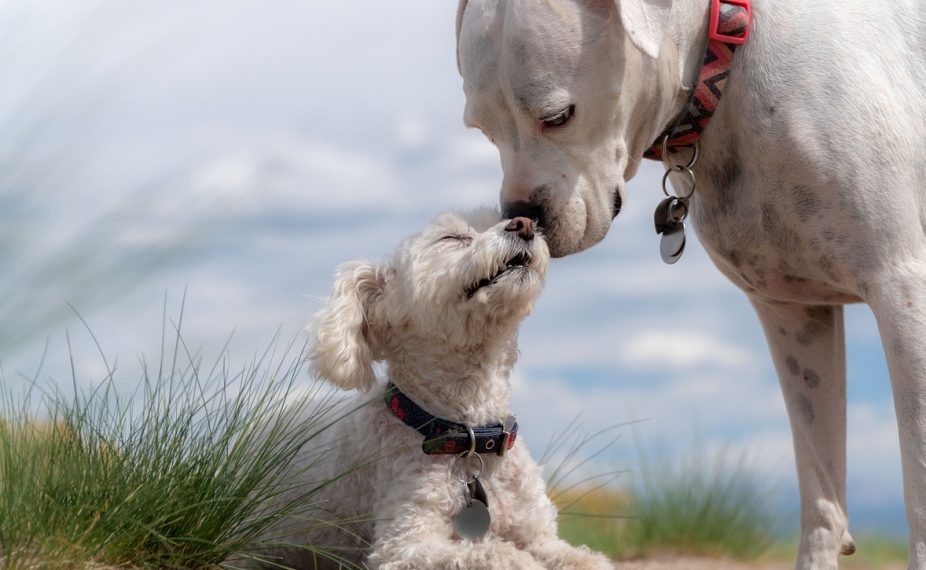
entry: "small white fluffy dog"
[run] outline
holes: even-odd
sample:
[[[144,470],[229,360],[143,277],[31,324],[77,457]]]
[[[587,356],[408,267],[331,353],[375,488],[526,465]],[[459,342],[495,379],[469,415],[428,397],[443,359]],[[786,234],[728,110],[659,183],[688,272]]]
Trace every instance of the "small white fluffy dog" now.
[[[448,213],[437,216],[421,233],[405,240],[389,263],[353,262],[340,266],[330,301],[312,320],[315,343],[310,359],[311,373],[344,389],[360,391],[343,405],[358,407],[324,434],[327,459],[305,473],[315,481],[349,472],[311,499],[350,523],[348,530],[324,529],[301,534],[291,527],[278,532],[285,541],[314,544],[338,551],[350,562],[373,569],[471,570],[542,569],[612,569],[609,559],[586,548],[574,548],[557,537],[556,510],[547,495],[540,469],[517,436],[509,404],[509,375],[517,357],[516,332],[541,291],[549,259],[549,249],[528,218],[502,220],[496,210],[484,209],[467,214]],[[291,548],[264,552],[278,563],[299,569],[333,567],[331,561],[317,560],[306,551]],[[377,384],[373,361],[385,363],[390,390]],[[297,469],[319,458],[315,444],[295,460]],[[479,498],[488,504],[490,526],[474,509]],[[464,458],[457,451],[469,452],[471,444],[481,454]],[[476,534],[480,537],[463,539],[457,534]],[[485,487],[482,497],[473,476]]]

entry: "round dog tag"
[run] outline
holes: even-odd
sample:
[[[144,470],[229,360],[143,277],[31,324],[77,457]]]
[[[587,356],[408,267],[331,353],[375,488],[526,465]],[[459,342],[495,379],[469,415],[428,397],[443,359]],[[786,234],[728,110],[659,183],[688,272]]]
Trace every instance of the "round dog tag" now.
[[[462,510],[452,517],[452,521],[454,529],[458,536],[464,539],[471,540],[476,540],[484,536],[489,529],[491,521],[491,517],[488,509],[485,504],[473,498],[469,506],[465,505]]]
[[[684,222],[677,222],[674,227],[668,228],[662,233],[662,239],[659,243],[659,255],[661,255],[663,261],[671,265],[677,261],[685,250],[685,226]]]
[[[678,222],[674,227],[668,228],[663,232],[660,244],[660,254],[663,261],[667,264],[673,264],[678,261],[684,251],[686,241],[683,222]]]

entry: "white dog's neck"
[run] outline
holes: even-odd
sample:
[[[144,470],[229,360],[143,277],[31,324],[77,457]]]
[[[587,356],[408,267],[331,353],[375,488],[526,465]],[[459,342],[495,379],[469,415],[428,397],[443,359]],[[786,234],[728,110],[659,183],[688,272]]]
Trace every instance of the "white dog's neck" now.
[[[677,55],[678,64],[679,89],[687,93],[695,86],[703,61],[708,40],[709,14],[710,4],[709,0],[675,0],[672,10],[671,19],[666,41],[670,43]]]
[[[624,38],[624,52],[629,59],[639,59],[637,63],[628,62],[628,69],[643,70],[638,80],[649,86],[640,92],[639,99],[629,103],[633,106],[628,112],[628,116],[633,117],[627,127],[627,137],[631,151],[640,153],[651,146],[658,135],[677,121],[684,110],[697,83],[703,62],[708,41],[710,0],[674,0],[671,19],[657,59],[653,60],[632,46],[629,38]],[[637,161],[626,161],[624,179],[628,180],[634,176],[639,165]]]
[[[438,351],[429,346],[429,351],[401,350],[387,359],[387,374],[389,379],[404,393],[429,413],[446,420],[474,426],[497,423],[509,416],[510,372],[517,357],[516,334],[509,338],[473,347],[465,351],[455,350]]]

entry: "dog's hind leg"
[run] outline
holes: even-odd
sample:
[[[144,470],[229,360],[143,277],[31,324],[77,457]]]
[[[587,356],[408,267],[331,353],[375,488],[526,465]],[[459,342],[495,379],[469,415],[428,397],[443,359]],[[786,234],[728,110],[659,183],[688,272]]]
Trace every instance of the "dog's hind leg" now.
[[[890,276],[880,280],[881,284],[869,283],[869,302],[878,323],[891,380],[899,433],[906,511],[910,531],[909,542],[909,569],[926,569],[926,264],[918,263],[898,264],[891,265]]]
[[[848,518],[845,494],[846,464],[846,373],[843,310],[841,306],[814,306],[752,298],[752,303],[762,324],[779,379],[792,429],[801,505],[801,532],[796,569],[801,570],[837,569],[838,554],[853,554],[855,546],[848,532]]]

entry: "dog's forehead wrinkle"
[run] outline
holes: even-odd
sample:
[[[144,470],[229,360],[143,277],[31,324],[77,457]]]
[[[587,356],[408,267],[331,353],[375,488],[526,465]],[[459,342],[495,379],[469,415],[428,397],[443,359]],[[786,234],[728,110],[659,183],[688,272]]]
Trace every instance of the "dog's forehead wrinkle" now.
[[[502,60],[502,80],[508,84],[516,110],[536,120],[544,118],[569,106],[575,98],[571,92],[573,86],[578,84],[582,73],[581,67],[577,65],[578,57],[558,57],[556,61],[548,61],[539,54],[544,52],[533,48],[528,43],[518,38],[511,38],[508,43],[508,50]]]

